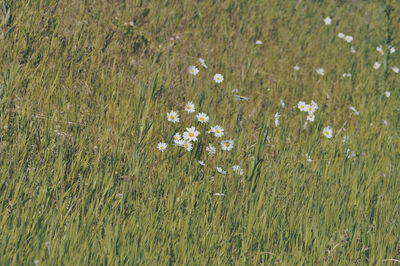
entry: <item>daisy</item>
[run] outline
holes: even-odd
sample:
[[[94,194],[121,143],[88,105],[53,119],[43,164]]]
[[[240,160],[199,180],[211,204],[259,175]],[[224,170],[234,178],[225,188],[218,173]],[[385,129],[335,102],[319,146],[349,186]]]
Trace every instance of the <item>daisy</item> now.
[[[213,127],[211,127],[210,132],[215,134],[213,135],[218,138],[223,136],[224,134],[224,130],[221,126],[217,125]]]
[[[187,141],[188,142],[185,142],[183,146],[187,151],[191,151],[193,148],[193,146],[191,142]]]
[[[307,162],[312,162],[312,160],[309,154],[307,152],[305,155],[307,159]]]
[[[178,131],[178,133],[176,133],[173,137],[175,141],[180,140],[181,140],[181,135]]]
[[[213,155],[216,154],[216,149],[213,145],[209,144],[206,149],[206,151],[207,151],[209,155]]]
[[[190,74],[195,75],[197,75],[199,73],[199,69],[195,66],[189,66],[188,70]]]
[[[157,149],[161,151],[162,152],[164,152],[167,148],[168,145],[166,143],[160,142],[159,142],[157,146]]]
[[[172,112],[167,113],[167,120],[171,122],[176,123],[180,121],[179,115],[178,112],[174,111],[170,111]]]
[[[332,138],[333,136],[333,130],[332,128],[328,126],[329,127],[325,127],[323,130],[323,135],[327,138]]]
[[[384,55],[384,53],[382,45],[381,45],[377,47],[376,50],[378,52],[382,55]]]
[[[224,175],[227,173],[226,171],[219,167],[216,167],[217,172]]]
[[[225,196],[225,194],[223,193],[217,193],[219,192],[212,194],[215,196]]]
[[[209,117],[204,113],[200,113],[196,115],[197,120],[201,123],[207,123],[209,121]]]
[[[346,42],[351,43],[353,41],[353,37],[351,36],[345,36],[345,38],[344,38]]]
[[[190,100],[185,106],[185,108],[184,108],[186,112],[191,113],[195,112],[195,106]]]
[[[215,74],[213,79],[215,79],[213,80],[217,83],[222,83],[224,79],[223,75],[221,74]]]
[[[225,151],[230,151],[232,148],[233,150],[234,142],[233,140],[225,140],[220,143],[221,145],[221,149]]]
[[[280,106],[283,108],[285,108],[286,105],[284,101],[281,99],[280,102]]]
[[[296,71],[299,71],[300,69],[301,68],[297,65],[292,68]]]
[[[205,68],[209,68],[208,67],[205,63],[205,60],[203,58],[199,58],[199,61],[201,65]]]
[[[242,168],[238,165],[234,165],[232,168],[234,172],[240,175],[243,175],[244,172]]]
[[[373,66],[374,69],[376,70],[380,68],[381,66],[382,65],[378,62],[375,62]]]
[[[346,35],[342,33],[338,33],[338,37],[342,39],[344,39]]]
[[[332,20],[329,16],[323,19],[323,20],[326,25],[331,25],[332,21]]]
[[[355,113],[357,115],[361,114],[352,106],[350,106],[349,109]]]
[[[201,166],[205,166],[205,162],[201,160],[198,160],[198,162]]]
[[[350,78],[352,76],[351,73],[344,73],[343,76],[345,78]]]
[[[393,72],[398,73],[400,72],[400,69],[397,67],[393,67],[391,68]]]
[[[389,98],[391,94],[389,91],[385,91],[384,93],[387,98]]]
[[[257,40],[256,43],[258,45],[260,45],[264,43],[260,40]]]
[[[389,50],[391,54],[395,52],[396,51],[395,47],[390,47]]]
[[[309,113],[307,117],[307,121],[312,122],[314,122],[315,118],[315,115],[313,113]]]
[[[280,122],[280,116],[281,116],[279,112],[278,111],[275,115],[275,125],[278,126]]]
[[[300,111],[306,111],[307,105],[304,101],[300,101],[297,106]]]
[[[188,142],[193,141],[197,141],[197,136],[201,133],[194,128],[196,127],[192,127],[190,128],[186,128],[186,130],[183,134],[183,139],[187,141]]]
[[[316,69],[317,74],[322,75],[322,77],[325,73],[325,70],[323,68],[320,68]]]
[[[175,145],[181,147],[183,147],[185,145],[186,141],[182,139],[178,139],[180,140],[174,140]]]
[[[310,105],[312,109],[312,112],[316,112],[314,111],[318,110],[318,108],[319,108],[317,103],[312,100]]]

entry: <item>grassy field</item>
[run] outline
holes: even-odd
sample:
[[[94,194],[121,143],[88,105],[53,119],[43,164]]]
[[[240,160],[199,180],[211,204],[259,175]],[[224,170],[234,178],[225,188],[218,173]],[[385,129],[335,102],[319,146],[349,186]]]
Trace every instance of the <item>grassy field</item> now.
[[[400,259],[400,72],[400,2],[396,0],[335,0],[251,0],[156,1],[126,0],[28,0],[22,1],[2,0],[1,4],[0,61],[0,265],[399,265]],[[197,141],[185,142],[190,151],[174,144],[174,133],[183,133],[193,125],[199,133]],[[217,138],[209,129],[217,124],[224,129],[224,136]],[[179,112],[180,122],[169,122],[166,114],[173,110]],[[307,113],[298,109],[302,101],[308,104],[315,102],[313,111]],[[201,123],[195,118],[201,111],[208,115],[209,122]],[[233,148],[226,152],[220,142],[233,139]],[[190,100],[195,106],[195,113],[185,112],[185,106]],[[223,82],[214,82],[214,74],[223,74]],[[162,151],[157,148],[160,142],[169,145]],[[217,149],[215,154],[206,147],[211,144]]]

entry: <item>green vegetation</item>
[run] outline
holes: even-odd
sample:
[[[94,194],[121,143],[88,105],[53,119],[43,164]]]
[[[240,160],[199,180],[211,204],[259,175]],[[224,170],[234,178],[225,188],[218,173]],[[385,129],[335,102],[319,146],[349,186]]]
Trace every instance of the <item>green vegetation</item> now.
[[[388,52],[390,46],[400,49],[400,2],[396,0],[378,1],[346,0],[267,0],[205,0],[201,1],[81,0],[2,0],[1,5],[0,62],[0,265],[7,265],[312,265],[394,265],[400,261],[400,89],[400,75],[391,68],[400,66],[400,51]],[[202,139],[190,152],[173,145],[172,136],[190,125],[198,126]],[[232,151],[221,151],[217,141],[204,131],[216,123],[224,128],[226,139],[235,140]],[[298,101],[318,103],[315,121],[304,127],[307,115],[297,109]],[[193,122],[197,112],[205,112],[211,118],[208,125],[200,125]],[[167,121],[165,114],[171,110],[180,111],[181,122],[176,124]],[[205,152],[206,142],[212,139],[218,150],[214,157]],[[189,100],[196,105],[196,113],[187,115],[182,109]],[[333,127],[333,138],[325,138],[321,131],[328,126]],[[244,175],[235,174],[230,168],[238,163],[243,169]],[[351,44],[337,36],[340,32],[353,36]],[[157,142],[168,142],[166,152],[157,151]],[[190,75],[187,68],[192,65],[198,66],[199,75]],[[217,73],[224,75],[224,81],[217,84],[212,78]],[[233,94],[250,97],[249,101],[238,101]],[[228,171],[226,175],[216,172],[216,165]],[[274,114],[281,114],[280,124],[276,127]],[[323,18],[332,17],[332,25],[325,25]],[[197,58],[204,58],[208,68],[202,67]],[[316,68],[324,68],[326,75],[317,75]],[[384,51],[382,56],[375,48],[381,45]],[[375,62],[382,63],[379,69],[372,68]],[[197,160],[205,160],[206,166],[201,166]],[[342,73],[351,73],[351,77],[344,78]],[[352,105],[360,114],[349,110]]]

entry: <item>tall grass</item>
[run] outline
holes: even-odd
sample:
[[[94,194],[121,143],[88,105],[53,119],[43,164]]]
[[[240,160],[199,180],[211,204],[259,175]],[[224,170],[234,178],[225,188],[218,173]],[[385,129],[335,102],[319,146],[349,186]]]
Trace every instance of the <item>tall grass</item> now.
[[[71,265],[253,265],[257,264],[312,265],[394,264],[400,260],[399,76],[389,67],[400,66],[399,52],[382,56],[374,50],[379,45],[393,45],[399,49],[400,3],[396,1],[234,1],[155,1],[115,0],[81,1],[33,0],[21,1],[3,0],[0,51],[0,265]],[[187,153],[170,147],[164,154],[155,149],[158,141],[170,141],[178,126],[167,123],[165,113],[171,109],[181,110],[187,101],[194,101],[198,110],[208,113],[213,124],[221,124],[236,146],[231,152],[208,158],[202,145]],[[320,107],[313,122],[304,130],[305,116],[297,110],[297,101],[317,101]],[[216,174],[214,166],[226,168],[239,163],[246,172],[241,176],[230,172],[226,175]],[[206,58],[208,69],[201,68],[197,76],[188,75],[188,65],[198,65],[198,57]],[[323,138],[322,129],[328,125],[334,128],[334,139]],[[352,35],[355,40],[350,44],[336,37],[339,32]],[[211,79],[215,73],[223,73],[225,81],[218,85]],[[281,124],[275,127],[273,115],[281,112]],[[235,101],[234,94],[250,97],[249,101]],[[331,16],[334,22],[328,26],[322,22],[325,16]],[[321,67],[327,72],[324,76],[317,75],[315,69]],[[372,66],[376,60],[384,66],[376,71]],[[348,107],[353,105],[361,113],[357,117]],[[356,157],[347,157],[346,148],[357,153]],[[206,168],[196,162],[205,158]],[[351,78],[343,78],[342,73],[352,73]],[[357,51],[354,55],[349,51],[352,45]],[[281,98],[286,104],[285,108],[279,106]],[[389,98],[384,95],[385,90],[392,92]],[[263,40],[263,45],[255,45],[256,40]],[[295,65],[301,66],[299,71],[292,70]],[[306,153],[310,155],[312,162],[307,162]],[[187,122],[191,116],[182,114]]]

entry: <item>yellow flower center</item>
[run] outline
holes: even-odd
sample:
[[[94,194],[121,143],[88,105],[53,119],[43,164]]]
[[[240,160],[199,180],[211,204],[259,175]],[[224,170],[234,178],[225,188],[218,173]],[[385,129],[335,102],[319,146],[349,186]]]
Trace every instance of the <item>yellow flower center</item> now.
[[[192,132],[190,132],[189,135],[190,137],[194,137],[194,133]]]

